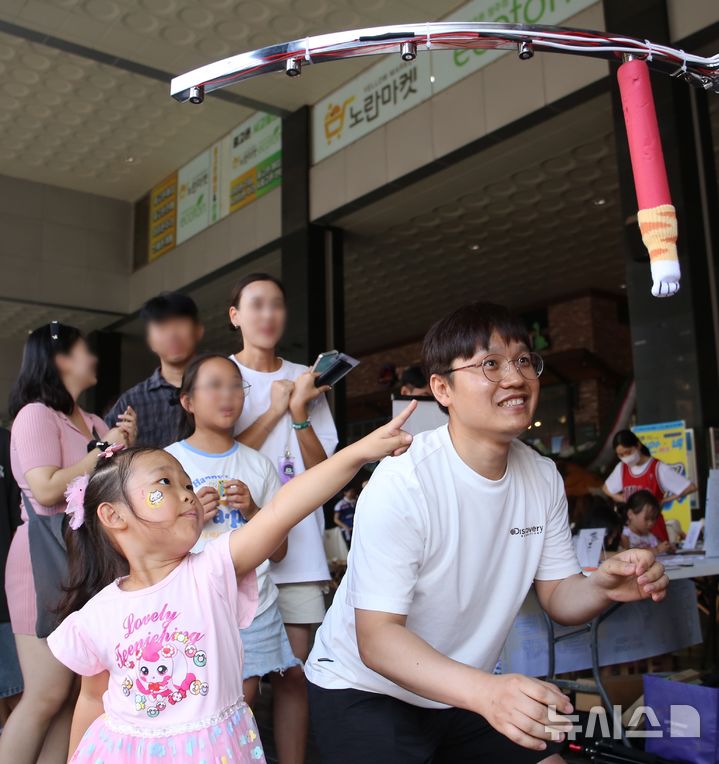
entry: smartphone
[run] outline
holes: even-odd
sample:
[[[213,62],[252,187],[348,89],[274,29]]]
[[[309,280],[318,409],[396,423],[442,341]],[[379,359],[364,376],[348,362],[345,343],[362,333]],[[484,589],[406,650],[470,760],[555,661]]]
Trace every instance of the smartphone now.
[[[336,350],[332,350],[319,355],[313,367],[313,371],[321,375],[315,379],[315,386],[320,387],[327,385],[332,386],[349,373],[354,368],[359,364],[358,360]]]
[[[312,371],[316,373],[322,374],[332,368],[336,361],[339,355],[339,351],[335,350],[331,350],[320,354],[319,355],[313,366]]]

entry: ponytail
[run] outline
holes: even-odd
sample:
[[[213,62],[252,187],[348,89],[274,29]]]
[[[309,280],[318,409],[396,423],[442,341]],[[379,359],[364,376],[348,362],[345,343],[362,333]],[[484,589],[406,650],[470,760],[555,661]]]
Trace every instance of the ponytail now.
[[[69,562],[69,570],[67,582],[63,589],[65,593],[58,606],[57,611],[61,620],[80,609],[93,597],[111,582],[128,573],[128,564],[124,557],[116,550],[103,530],[96,514],[92,512],[81,527],[76,530],[68,528],[66,532],[66,540]]]
[[[63,596],[55,610],[61,619],[82,608],[88,601],[116,579],[128,574],[129,568],[127,561],[113,543],[97,516],[97,507],[104,502],[122,502],[132,511],[131,504],[126,495],[125,487],[134,459],[139,455],[156,451],[152,448],[133,448],[122,451],[108,459],[100,459],[87,484],[83,500],[84,516],[82,524],[74,530],[67,526],[65,537],[68,553],[69,570]]]

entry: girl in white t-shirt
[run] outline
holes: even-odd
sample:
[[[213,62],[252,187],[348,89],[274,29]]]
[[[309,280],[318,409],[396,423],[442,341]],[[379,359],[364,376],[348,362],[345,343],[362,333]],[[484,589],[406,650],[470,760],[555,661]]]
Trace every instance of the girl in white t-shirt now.
[[[635,548],[644,548],[651,549],[657,554],[673,551],[671,545],[667,542],[660,542],[651,532],[660,514],[660,506],[655,496],[649,490],[643,490],[635,493],[630,497],[625,506],[622,513],[625,519],[625,524],[620,543],[624,549]]]
[[[275,468],[262,454],[235,441],[232,426],[241,413],[249,385],[242,378],[237,367],[224,356],[208,354],[194,359],[185,370],[180,395],[180,402],[186,413],[185,438],[165,448],[180,462],[193,483],[193,487],[204,509],[205,521],[201,536],[192,551],[200,552],[208,542],[246,523],[271,500],[281,486]],[[241,630],[244,652],[243,675],[243,689],[246,702],[252,706],[262,676],[275,672],[295,671],[301,673],[301,662],[293,655],[277,605],[278,590],[269,575],[269,561],[265,561],[256,569],[259,595],[257,611],[250,626]],[[269,559],[281,561],[288,549],[286,540]]]
[[[334,452],[338,442],[336,430],[324,393],[330,388],[316,388],[314,375],[307,367],[279,358],[276,349],[284,333],[287,317],[284,288],[280,281],[268,274],[259,273],[246,276],[235,287],[229,312],[231,324],[242,335],[242,350],[231,357],[253,389],[234,430],[239,442],[259,451],[273,463],[283,483],[321,462]],[[271,564],[271,575],[279,590],[278,603],[295,657],[305,661],[309,653],[313,625],[322,622],[325,612],[323,587],[330,578],[323,542],[325,523],[321,507],[316,512],[293,528],[290,534],[288,554],[282,562]],[[304,759],[296,753],[306,749],[308,712],[305,680],[290,673],[281,676],[273,674],[274,721],[280,761],[298,762]]]

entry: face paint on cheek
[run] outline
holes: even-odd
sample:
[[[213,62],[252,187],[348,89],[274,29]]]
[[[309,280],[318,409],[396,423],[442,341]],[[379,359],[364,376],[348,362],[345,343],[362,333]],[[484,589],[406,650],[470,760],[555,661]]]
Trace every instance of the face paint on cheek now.
[[[160,507],[164,502],[164,494],[159,490],[153,490],[147,494],[145,502],[148,507],[152,509],[156,509]]]

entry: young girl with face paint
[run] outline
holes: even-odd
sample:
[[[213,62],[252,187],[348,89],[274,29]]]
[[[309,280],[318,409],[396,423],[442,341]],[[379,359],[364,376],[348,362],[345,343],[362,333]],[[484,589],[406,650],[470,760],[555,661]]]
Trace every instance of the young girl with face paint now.
[[[233,427],[242,412],[245,397],[249,392],[249,385],[244,382],[237,366],[225,356],[209,354],[195,358],[185,370],[180,391],[180,400],[186,418],[180,440],[166,448],[181,464],[190,478],[203,509],[205,523],[202,534],[192,551],[200,552],[209,541],[246,523],[275,495],[281,485],[275,466],[262,454],[234,440]],[[259,594],[257,610],[252,624],[241,632],[244,654],[243,674],[245,702],[252,707],[262,675],[292,671],[302,674],[301,662],[293,655],[277,604],[278,590],[269,575],[269,561],[265,560],[256,569]],[[286,539],[268,559],[279,562],[286,555],[287,543]]]
[[[181,464],[167,452],[153,449],[132,449],[107,455],[87,481],[71,485],[68,507],[74,532],[69,536],[70,571],[68,593],[62,612],[69,614],[47,641],[56,658],[83,678],[72,726],[71,761],[162,764],[206,761],[261,762],[265,760],[252,714],[242,697],[242,647],[238,627],[251,624],[258,602],[255,568],[281,545],[291,528],[347,484],[364,463],[405,452],[412,438],[400,429],[414,409],[412,405],[393,421],[286,484],[252,521],[207,543],[201,553],[190,552],[202,534],[205,513]]]

